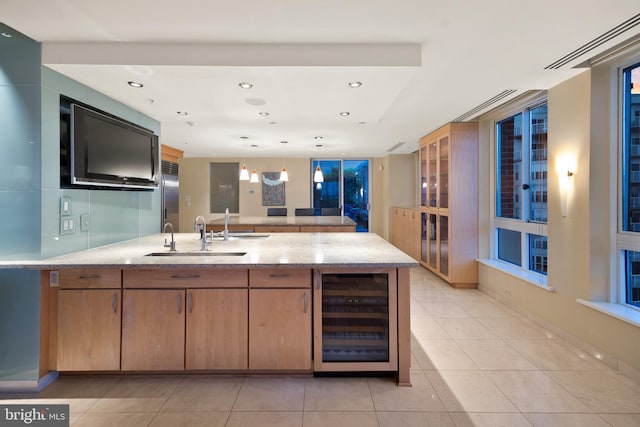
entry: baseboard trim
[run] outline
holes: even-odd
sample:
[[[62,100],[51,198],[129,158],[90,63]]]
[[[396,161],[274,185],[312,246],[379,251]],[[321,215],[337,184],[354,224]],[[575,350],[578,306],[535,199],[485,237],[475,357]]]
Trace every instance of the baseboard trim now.
[[[4,394],[15,393],[35,393],[39,392],[51,384],[58,378],[59,374],[57,371],[51,371],[38,380],[10,380],[4,381],[0,380],[0,393]]]

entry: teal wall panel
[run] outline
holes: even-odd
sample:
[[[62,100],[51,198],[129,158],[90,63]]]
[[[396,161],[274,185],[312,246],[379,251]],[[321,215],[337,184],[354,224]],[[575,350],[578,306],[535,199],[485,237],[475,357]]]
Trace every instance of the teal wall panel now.
[[[18,270],[0,270],[0,350],[0,380],[31,380],[38,379],[39,357],[40,287],[39,281],[40,275],[38,271]]]
[[[0,23],[0,31],[12,35],[10,38],[4,37],[0,37],[0,85],[12,86],[25,85],[29,85],[40,86],[40,68],[33,65],[41,63],[41,48],[40,44],[27,37],[2,23]]]

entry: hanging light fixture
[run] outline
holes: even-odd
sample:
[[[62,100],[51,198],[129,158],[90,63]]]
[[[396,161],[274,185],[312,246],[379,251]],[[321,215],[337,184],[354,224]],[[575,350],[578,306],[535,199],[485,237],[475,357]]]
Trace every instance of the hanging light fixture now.
[[[283,159],[283,165],[279,179],[279,181],[284,182],[288,182],[288,173],[285,166],[284,165],[284,157]],[[289,142],[284,140],[279,142],[282,144],[286,144]]]
[[[320,167],[320,163],[318,161],[318,164],[315,170],[313,181],[317,183],[325,182],[324,181],[324,177],[322,171]]]
[[[251,174],[250,181],[252,183],[258,183],[259,181],[259,180],[256,169],[253,169]]]
[[[246,164],[243,164],[241,170],[239,178],[239,180],[248,181],[250,179],[248,171]]]

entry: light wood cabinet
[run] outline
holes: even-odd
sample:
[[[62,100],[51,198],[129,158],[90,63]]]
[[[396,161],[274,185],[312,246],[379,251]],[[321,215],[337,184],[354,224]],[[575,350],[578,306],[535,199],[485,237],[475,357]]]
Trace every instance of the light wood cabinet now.
[[[120,369],[121,289],[64,289],[58,291],[57,371],[108,371]]]
[[[455,287],[464,288],[477,287],[478,213],[478,130],[477,123],[450,123],[420,139],[421,231],[421,263]]]
[[[249,275],[249,370],[310,370],[312,358],[311,353],[311,327],[312,299],[311,290],[312,274],[310,269],[251,269]]]
[[[187,370],[214,370],[218,369],[231,370],[246,370],[248,361],[248,289],[188,289],[187,296],[185,366]]]
[[[249,369],[256,370],[311,370],[311,294],[310,289],[249,289]]]
[[[397,247],[418,261],[421,256],[421,241],[420,234],[421,220],[420,209],[394,207],[393,210],[393,236],[392,243]]]
[[[120,369],[121,311],[121,269],[81,268],[79,269],[66,269],[58,271],[58,287],[55,298],[57,299],[57,312],[53,345],[55,357],[55,369],[62,371],[111,371]]]
[[[148,290],[124,289],[123,295],[122,348],[122,357],[121,366],[123,371],[152,371],[156,370],[175,371],[184,369],[185,329],[185,290],[162,290],[158,289]]]

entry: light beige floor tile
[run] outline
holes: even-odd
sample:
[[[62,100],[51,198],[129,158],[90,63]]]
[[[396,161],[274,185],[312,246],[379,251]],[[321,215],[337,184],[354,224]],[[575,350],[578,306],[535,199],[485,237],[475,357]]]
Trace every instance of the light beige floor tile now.
[[[134,377],[130,378],[123,378],[102,398],[94,405],[89,410],[89,412],[157,412],[175,389],[182,379],[179,377]]]
[[[230,411],[235,401],[243,381],[243,377],[200,376],[184,377],[173,393],[162,407],[161,411],[166,412],[185,412],[200,411],[207,412]]]
[[[580,400],[587,406],[595,412],[610,413],[640,413],[640,387],[633,385],[625,378],[618,378],[617,374],[610,371],[545,371],[546,374]]]
[[[597,415],[593,414],[565,414],[531,413],[525,415],[533,425],[535,427],[609,427],[609,424]]]
[[[517,317],[517,314],[511,310],[497,303],[490,301],[468,301],[460,300],[455,303],[470,317],[484,317],[489,318],[496,317],[500,318],[509,317]]]
[[[476,319],[485,326],[489,330],[498,337],[504,339],[546,339],[546,332],[528,319],[516,318],[502,318],[484,317]]]
[[[68,404],[70,414],[83,414],[97,402],[97,398],[86,399],[76,398],[34,398],[30,399],[20,399],[0,400],[0,404],[34,404],[38,405],[47,404]]]
[[[306,380],[304,411],[374,411],[374,406],[367,380],[362,378],[311,378]]]
[[[538,369],[545,370],[590,370],[601,369],[601,367],[590,362],[591,357],[585,357],[581,358],[578,354],[573,353],[558,343],[554,340],[509,340],[508,343],[533,363]]]
[[[425,289],[424,288],[420,289],[413,290],[412,288],[411,297],[420,303],[429,302],[455,302],[453,298],[449,295],[439,289],[429,288]]]
[[[162,412],[157,414],[150,425],[150,427],[224,427],[230,414],[226,412],[196,412],[182,413]]]
[[[121,377],[101,377],[79,376],[62,376],[40,393],[40,397],[47,398],[68,398],[91,399],[104,397],[107,392],[116,385]]]
[[[606,421],[613,427],[636,427],[640,426],[640,414],[600,414],[601,417]]]
[[[377,412],[379,427],[455,427],[455,424],[450,416],[448,412]]]
[[[542,372],[538,371],[487,371],[486,375],[519,410],[523,412],[558,413],[588,413],[592,411],[581,402]]]
[[[439,318],[434,319],[440,327],[442,327],[449,336],[455,339],[496,339],[497,337],[494,333],[477,320],[473,318],[462,318],[458,319],[454,318]],[[504,321],[503,319],[499,319],[497,320]]]
[[[74,427],[145,427],[149,425],[154,417],[156,413],[87,413],[83,415],[74,423]]]
[[[255,377],[251,378],[246,378],[243,383],[235,403],[233,407],[233,411],[302,411],[304,407],[305,378],[262,378]]]
[[[303,427],[378,427],[377,417],[375,412],[305,412],[303,418]]]
[[[421,302],[420,304],[424,309],[428,317],[435,318],[466,318],[470,316],[455,303],[451,302]]]
[[[454,299],[456,302],[461,301],[474,301],[478,302],[485,301],[483,302],[492,301],[492,298],[482,292],[476,289],[456,289],[450,286],[448,288],[444,288],[443,291],[444,293]]]
[[[451,339],[451,336],[437,323],[435,319],[426,317],[422,318],[412,319],[411,330],[414,337],[419,340],[428,339]]]
[[[450,413],[457,427],[494,427],[498,426],[511,427],[531,427],[532,425],[522,414],[516,413]]]
[[[477,366],[483,370],[535,370],[538,369],[519,353],[502,340],[459,340],[457,343]]]
[[[478,367],[456,342],[452,340],[423,340],[418,348],[414,349],[414,353],[421,367],[426,370],[441,369],[452,369],[456,370],[469,369],[478,369]]]
[[[303,423],[303,412],[232,412],[227,422],[226,427],[302,427]]]
[[[466,412],[519,412],[491,381],[480,371],[468,371],[426,371],[428,377],[444,404],[449,411]]]
[[[72,426],[76,425],[77,421],[81,418],[83,414],[71,413],[70,412],[69,421],[70,421],[69,425]]]
[[[379,378],[369,379],[369,386],[376,411],[444,411],[445,408],[433,387],[422,370],[411,370],[411,381],[412,387],[398,387],[394,379],[384,378]]]

